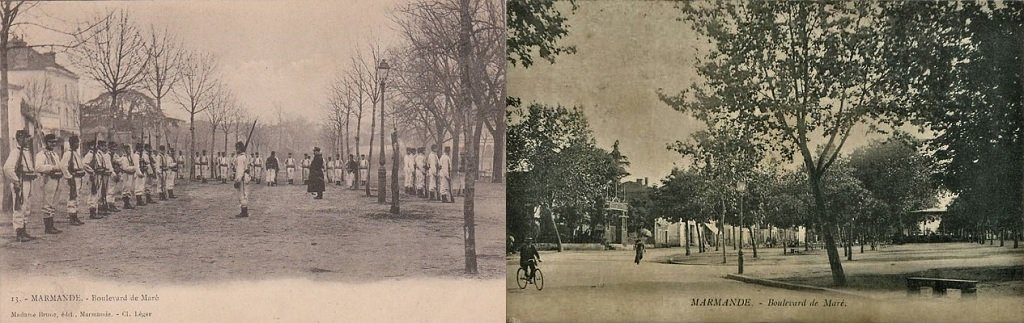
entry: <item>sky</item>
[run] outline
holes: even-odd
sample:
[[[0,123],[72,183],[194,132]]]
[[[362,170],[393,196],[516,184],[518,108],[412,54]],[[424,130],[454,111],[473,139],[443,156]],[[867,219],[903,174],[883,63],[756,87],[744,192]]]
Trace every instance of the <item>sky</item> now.
[[[113,9],[126,9],[138,25],[146,27],[168,28],[182,40],[187,48],[211,53],[218,58],[222,79],[249,111],[263,119],[274,119],[275,106],[280,106],[287,116],[314,119],[319,117],[327,95],[327,88],[334,77],[348,66],[356,49],[377,41],[384,47],[400,43],[400,36],[393,21],[393,8],[404,1],[395,0],[297,1],[130,1],[62,2],[43,3],[26,12],[24,19],[61,29]],[[59,35],[37,28],[27,27],[20,31],[31,45],[62,39]],[[102,92],[97,84],[83,76],[80,86],[83,102],[94,98]],[[171,100],[173,106],[164,112],[175,118],[186,118],[187,114]],[[65,55],[58,54],[58,62],[75,71]]]
[[[578,9],[573,13],[564,1],[559,8],[568,19],[569,33],[559,44],[576,46],[577,53],[558,56],[554,65],[539,59],[530,68],[510,67],[508,79],[508,94],[521,98],[525,104],[534,103],[580,107],[586,116],[599,146],[610,150],[616,140],[620,140],[620,149],[630,160],[628,180],[647,177],[652,184],[670,174],[673,167],[687,165],[678,153],[667,149],[668,145],[678,140],[687,140],[691,134],[704,128],[703,124],[687,114],[676,111],[659,99],[656,92],[660,87],[666,93],[675,94],[693,84],[696,74],[694,69],[696,49],[707,44],[698,40],[685,22],[676,19],[682,17],[681,11],[668,1],[578,1]],[[849,153],[880,137],[876,134],[867,135],[866,127],[855,127],[841,152]]]

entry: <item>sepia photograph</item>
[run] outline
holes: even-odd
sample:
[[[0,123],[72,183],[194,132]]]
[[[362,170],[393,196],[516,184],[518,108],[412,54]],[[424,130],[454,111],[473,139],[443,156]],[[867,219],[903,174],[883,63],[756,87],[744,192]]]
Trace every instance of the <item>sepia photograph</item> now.
[[[0,118],[3,200],[0,225],[0,322],[124,321],[129,322],[357,322],[382,321],[492,322],[504,320],[505,186],[506,8],[501,0],[276,1],[36,1],[0,0]]]
[[[1024,226],[1024,34],[1024,3],[1015,1],[600,1],[508,0],[508,84],[506,322],[1021,322],[1024,316],[1024,248],[1019,248]]]

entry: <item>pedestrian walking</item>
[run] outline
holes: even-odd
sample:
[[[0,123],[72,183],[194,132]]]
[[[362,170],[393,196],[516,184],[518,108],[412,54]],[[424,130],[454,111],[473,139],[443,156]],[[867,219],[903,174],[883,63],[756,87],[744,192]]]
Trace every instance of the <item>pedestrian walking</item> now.
[[[635,251],[635,259],[634,261],[638,266],[639,264],[643,258],[645,251],[645,246],[642,240],[643,239],[637,239],[634,247]]]

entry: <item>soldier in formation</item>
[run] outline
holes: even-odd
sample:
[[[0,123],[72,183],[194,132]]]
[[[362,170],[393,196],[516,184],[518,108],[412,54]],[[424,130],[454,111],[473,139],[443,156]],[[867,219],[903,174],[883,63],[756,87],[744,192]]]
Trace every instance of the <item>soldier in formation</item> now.
[[[288,179],[288,184],[291,185],[294,183],[294,175],[296,164],[296,163],[293,157],[292,158],[292,153],[288,153],[288,156],[285,162],[286,171]]]

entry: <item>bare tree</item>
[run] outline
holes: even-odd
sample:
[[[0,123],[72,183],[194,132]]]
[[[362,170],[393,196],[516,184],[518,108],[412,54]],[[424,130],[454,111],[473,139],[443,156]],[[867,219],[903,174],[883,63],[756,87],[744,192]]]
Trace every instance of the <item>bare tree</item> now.
[[[24,86],[24,101],[20,107],[22,115],[25,120],[27,125],[32,125],[33,137],[33,149],[38,149],[42,144],[42,114],[45,112],[53,112],[46,110],[53,109],[55,100],[53,93],[53,86],[49,79],[45,77],[29,79]]]
[[[149,33],[149,40],[146,47],[146,52],[149,58],[149,67],[142,81],[142,87],[155,101],[157,110],[163,112],[162,105],[163,98],[169,94],[181,78],[181,64],[185,53],[181,44],[172,36],[168,30],[159,31],[151,25]],[[161,141],[161,133],[157,132],[157,142]],[[163,126],[162,121],[159,127]]]
[[[147,54],[145,38],[131,20],[126,9],[118,12],[95,18],[98,24],[104,26],[89,33],[78,35],[81,39],[82,45],[74,49],[71,56],[73,63],[79,67],[85,75],[99,83],[107,93],[111,95],[111,110],[115,112],[118,108],[118,95],[139,85],[145,77],[151,57]],[[110,133],[116,132],[115,124],[112,119]]]
[[[353,67],[351,75],[354,89],[360,92],[358,97],[368,99],[371,106],[371,114],[370,145],[367,159],[369,166],[367,173],[365,192],[368,197],[370,194],[370,181],[373,164],[373,155],[376,125],[377,103],[380,102],[381,84],[382,76],[377,68],[378,64],[384,57],[384,52],[378,45],[371,43],[369,47],[369,58],[361,50],[357,50],[355,55],[352,60]],[[383,185],[387,183],[378,183],[378,185]]]
[[[227,154],[229,145],[229,134],[233,131],[235,132],[237,141],[238,134],[237,136],[241,115],[240,116],[241,111],[233,95],[230,100],[225,105],[223,113],[223,124],[222,131],[224,135],[224,147],[223,151]]]
[[[234,96],[230,91],[225,88],[223,84],[218,84],[209,101],[207,109],[205,110],[207,119],[211,126],[211,153],[215,150],[217,129],[222,126],[227,127],[223,124],[230,113],[230,110],[233,104]]]
[[[215,71],[217,67],[216,62],[212,55],[192,52],[185,55],[180,67],[180,86],[174,90],[176,102],[189,114],[189,121],[190,145],[189,156],[194,156],[196,151],[195,124],[196,116],[209,108],[209,102],[214,90],[215,82]],[[190,174],[189,179],[194,178],[194,174]]]

